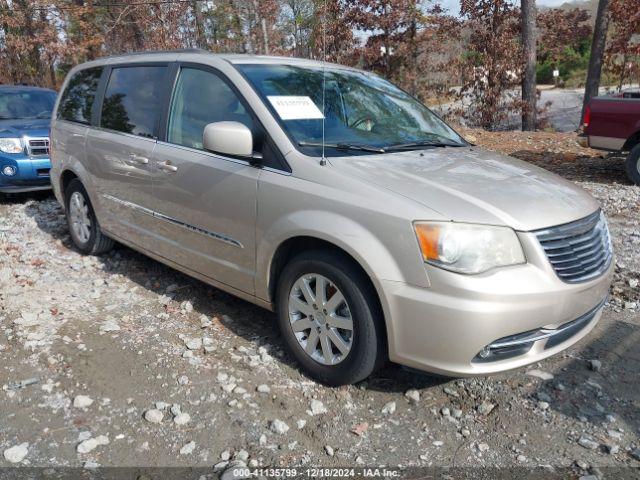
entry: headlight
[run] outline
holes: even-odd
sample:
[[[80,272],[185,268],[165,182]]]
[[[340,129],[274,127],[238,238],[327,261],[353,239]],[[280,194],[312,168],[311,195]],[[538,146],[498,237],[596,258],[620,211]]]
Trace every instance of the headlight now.
[[[18,138],[0,138],[0,151],[6,153],[10,153],[14,154],[17,153],[21,153],[23,150],[22,141]]]
[[[419,245],[425,262],[451,271],[468,274],[477,274],[498,267],[511,265],[522,264],[526,262],[522,248],[515,232],[511,228],[470,224],[463,224],[448,222],[421,222],[414,225]]]

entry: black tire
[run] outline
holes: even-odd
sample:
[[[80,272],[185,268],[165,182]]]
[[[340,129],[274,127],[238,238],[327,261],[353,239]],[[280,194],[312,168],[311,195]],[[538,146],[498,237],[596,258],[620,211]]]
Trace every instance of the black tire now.
[[[114,241],[105,235],[101,230],[93,208],[86,190],[79,179],[73,179],[66,188],[65,193],[65,208],[67,221],[71,238],[76,247],[84,254],[97,255],[104,253],[112,249],[114,245]],[[90,228],[90,234],[88,240],[84,241],[77,236],[72,226],[72,222],[70,214],[70,202],[72,195],[76,192],[81,194],[88,208],[88,214],[91,225]]]
[[[332,386],[351,384],[364,380],[385,363],[387,356],[384,323],[377,296],[368,279],[351,259],[337,252],[321,250],[315,250],[300,254],[291,259],[284,268],[278,279],[276,297],[276,309],[279,326],[287,348],[309,376],[322,383]],[[289,296],[295,282],[304,274],[319,274],[331,281],[342,293],[348,305],[353,321],[353,337],[351,349],[344,359],[335,365],[325,365],[315,360],[308,355],[298,341],[291,327],[288,304]]]
[[[627,175],[632,182],[637,185],[640,185],[640,144],[638,144],[630,151],[625,163]]]

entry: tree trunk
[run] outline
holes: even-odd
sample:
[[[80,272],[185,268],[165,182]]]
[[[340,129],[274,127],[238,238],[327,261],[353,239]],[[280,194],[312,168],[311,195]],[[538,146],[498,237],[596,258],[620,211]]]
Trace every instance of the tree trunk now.
[[[523,102],[522,123],[522,131],[532,131],[536,129],[536,120],[537,112],[536,101],[537,97],[536,92],[536,9],[535,0],[521,0],[522,35],[523,55],[525,62],[525,67],[522,82],[522,98]]]
[[[202,11],[197,1],[194,1],[192,6],[194,14],[195,32],[195,46],[198,48],[203,49],[207,47],[206,36],[205,38],[203,22],[204,23]]]
[[[583,118],[585,109],[593,97],[597,96],[600,83],[601,73],[607,34],[609,19],[608,9],[609,5],[609,0],[599,0],[594,30],[586,82],[581,118]]]
[[[268,31],[266,19],[264,18],[265,17],[261,18],[261,25],[263,37],[264,47],[264,54],[268,56],[270,52],[269,47]]]
[[[620,73],[619,79],[618,92],[621,92],[624,85],[625,75],[626,71],[627,57],[626,52],[623,56],[622,67]]]

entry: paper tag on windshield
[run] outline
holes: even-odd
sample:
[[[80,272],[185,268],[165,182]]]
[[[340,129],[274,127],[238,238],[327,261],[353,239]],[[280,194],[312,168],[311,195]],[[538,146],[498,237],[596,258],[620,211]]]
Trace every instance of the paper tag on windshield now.
[[[269,96],[267,97],[282,120],[322,119],[324,116],[309,96]]]

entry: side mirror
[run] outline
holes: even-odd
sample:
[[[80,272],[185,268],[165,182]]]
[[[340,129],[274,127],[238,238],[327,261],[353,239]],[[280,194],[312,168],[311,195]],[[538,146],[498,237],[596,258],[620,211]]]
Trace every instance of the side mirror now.
[[[213,152],[227,155],[253,158],[253,142],[252,133],[250,129],[242,123],[230,121],[224,121],[207,124],[203,132],[203,145],[204,149]]]

